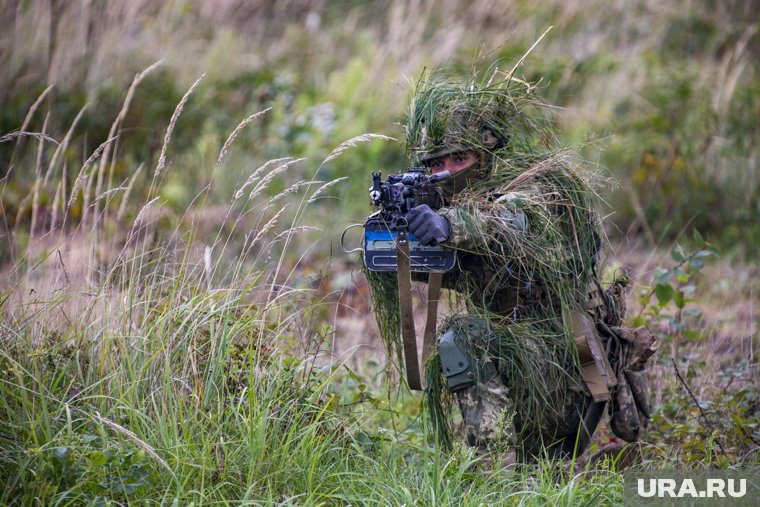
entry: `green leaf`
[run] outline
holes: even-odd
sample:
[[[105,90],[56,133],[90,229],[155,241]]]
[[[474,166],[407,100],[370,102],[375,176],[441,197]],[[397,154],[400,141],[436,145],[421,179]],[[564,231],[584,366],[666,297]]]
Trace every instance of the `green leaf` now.
[[[673,294],[673,299],[675,303],[677,308],[682,309],[683,309],[685,305],[684,296],[683,292],[679,291],[675,291]]]
[[[672,299],[674,291],[673,287],[669,284],[658,283],[655,289],[655,294],[661,306],[665,305]]]
[[[677,280],[682,283],[687,283],[689,280],[689,275],[684,273],[682,274],[678,274],[677,276]]]
[[[655,281],[661,284],[666,284],[671,276],[671,271],[667,269],[661,268],[657,268],[654,275]]]
[[[697,229],[693,229],[693,240],[696,245],[701,248],[705,245],[705,243],[704,239],[700,233]]]
[[[51,450],[52,459],[55,464],[63,466],[71,459],[71,449],[67,447],[56,447]]]
[[[361,379],[356,375],[356,373],[347,366],[344,365],[345,368],[350,378],[355,381],[357,385],[359,385],[363,383]]]
[[[686,260],[686,255],[683,249],[680,244],[676,244],[676,245],[671,251],[671,256],[673,260],[680,263]]]
[[[690,330],[688,330],[683,332],[683,336],[691,340],[696,340],[701,338],[702,334],[698,331]]]
[[[329,393],[329,397],[328,401],[325,406],[326,410],[333,411],[337,410],[340,406],[340,401],[337,396],[330,394]]]
[[[701,258],[694,257],[689,260],[689,264],[692,269],[697,270],[701,270],[704,266],[704,260]]]
[[[91,466],[102,466],[106,464],[108,460],[106,455],[99,451],[95,451],[88,454],[87,459]]]
[[[371,436],[366,432],[360,429],[355,435],[355,439],[360,445],[365,446],[370,446],[373,444],[373,440]]]

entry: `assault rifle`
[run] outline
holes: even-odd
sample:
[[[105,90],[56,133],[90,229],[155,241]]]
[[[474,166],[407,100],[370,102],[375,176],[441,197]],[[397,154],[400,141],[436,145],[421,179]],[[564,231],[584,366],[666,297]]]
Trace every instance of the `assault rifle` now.
[[[384,182],[380,172],[372,172],[373,185],[369,189],[371,205],[381,207],[378,211],[370,215],[364,223],[364,236],[362,244],[365,264],[370,271],[398,271],[397,248],[400,231],[408,242],[410,271],[443,272],[453,268],[455,261],[455,252],[437,245],[427,246],[422,245],[413,234],[406,232],[407,223],[404,215],[414,207],[424,204],[435,210],[443,206],[443,195],[437,184],[449,176],[448,170],[431,176],[426,174],[423,168],[410,168],[404,173],[389,176]]]
[[[420,373],[412,308],[411,281],[411,271],[428,272],[428,304],[422,354],[423,364],[432,349],[436,326],[437,306],[441,288],[443,272],[451,270],[456,263],[456,255],[454,250],[435,245],[426,246],[421,244],[414,235],[408,232],[408,225],[405,215],[412,208],[424,204],[435,210],[443,207],[444,199],[438,183],[451,175],[447,170],[430,176],[422,168],[411,168],[401,174],[391,175],[383,182],[381,172],[372,172],[372,185],[369,189],[371,204],[381,208],[368,217],[363,225],[364,233],[361,249],[346,250],[343,243],[346,232],[360,223],[348,227],[341,237],[341,247],[347,252],[362,251],[365,264],[370,271],[397,272],[401,330],[407,379],[410,389],[423,390]]]

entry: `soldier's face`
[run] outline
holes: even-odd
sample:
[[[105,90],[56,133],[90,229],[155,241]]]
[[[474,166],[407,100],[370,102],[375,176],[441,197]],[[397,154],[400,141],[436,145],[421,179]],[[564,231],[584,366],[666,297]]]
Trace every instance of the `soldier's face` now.
[[[471,166],[477,161],[477,157],[475,153],[471,151],[466,152],[459,152],[435,158],[428,161],[427,164],[433,175],[447,170],[452,175]]]

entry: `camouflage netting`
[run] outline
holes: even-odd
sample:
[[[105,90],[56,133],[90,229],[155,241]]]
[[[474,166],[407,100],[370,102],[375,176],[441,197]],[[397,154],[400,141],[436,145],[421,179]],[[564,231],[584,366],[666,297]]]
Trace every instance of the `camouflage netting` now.
[[[477,181],[455,196],[441,212],[451,223],[451,238],[446,244],[457,249],[460,268],[444,275],[444,287],[453,290],[468,315],[476,315],[487,329],[472,331],[471,319],[454,315],[440,329],[459,326],[458,332],[494,336],[488,344],[472,336],[477,355],[487,354],[496,359],[498,370],[515,403],[515,424],[520,438],[553,437],[562,423],[564,406],[578,401],[578,389],[582,389],[575,348],[566,320],[572,310],[581,308],[593,279],[600,248],[599,219],[594,209],[594,178],[581,169],[568,153],[556,149],[548,117],[533,89],[514,80],[485,85],[429,80],[417,84],[406,121],[407,152],[414,162],[432,154],[468,150],[480,153]],[[390,356],[400,363],[401,348],[395,275],[369,274],[375,311]],[[436,353],[426,367],[427,410],[442,442],[449,442],[449,412],[452,400],[445,387]],[[520,216],[527,220],[527,226],[515,226]]]

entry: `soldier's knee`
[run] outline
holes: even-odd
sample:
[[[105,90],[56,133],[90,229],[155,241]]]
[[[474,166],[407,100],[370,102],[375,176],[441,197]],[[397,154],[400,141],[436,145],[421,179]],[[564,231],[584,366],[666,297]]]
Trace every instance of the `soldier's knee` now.
[[[465,342],[466,338],[459,336],[454,329],[448,329],[441,337],[439,341],[439,354],[443,376],[447,379],[447,387],[450,392],[457,392],[472,386],[479,382],[486,382],[495,376],[497,372],[493,362],[488,357],[479,359],[469,345]]]

